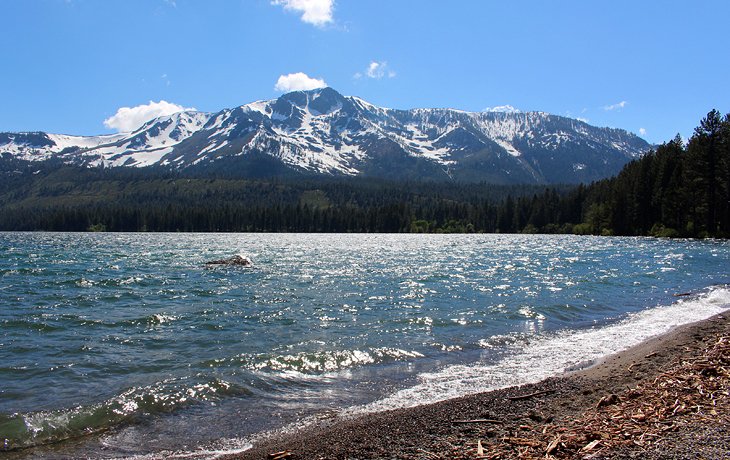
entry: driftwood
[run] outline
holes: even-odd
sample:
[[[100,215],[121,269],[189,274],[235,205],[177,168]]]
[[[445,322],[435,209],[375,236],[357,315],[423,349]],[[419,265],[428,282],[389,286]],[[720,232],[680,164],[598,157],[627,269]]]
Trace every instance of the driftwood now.
[[[281,460],[288,459],[293,457],[293,453],[290,451],[286,450],[280,452],[272,453],[268,454],[268,460]]]

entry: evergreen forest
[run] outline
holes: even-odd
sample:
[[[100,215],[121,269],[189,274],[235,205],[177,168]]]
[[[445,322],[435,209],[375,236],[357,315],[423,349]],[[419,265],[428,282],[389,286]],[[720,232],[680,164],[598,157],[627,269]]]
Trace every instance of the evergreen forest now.
[[[217,177],[151,168],[84,168],[50,162],[24,162],[7,155],[0,157],[0,230],[207,232],[400,232],[569,233],[607,235],[645,235],[665,237],[730,237],[730,116],[713,110],[707,114],[686,143],[678,136],[625,166],[618,176],[587,185],[570,186],[496,185],[481,183],[415,182],[404,183],[358,178],[285,177],[255,180]]]

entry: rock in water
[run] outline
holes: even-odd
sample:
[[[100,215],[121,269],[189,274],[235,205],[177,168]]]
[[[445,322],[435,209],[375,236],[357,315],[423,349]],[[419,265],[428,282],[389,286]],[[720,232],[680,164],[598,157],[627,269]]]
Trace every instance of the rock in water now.
[[[243,266],[252,266],[252,261],[246,257],[238,255],[234,256],[226,259],[224,259],[209,261],[205,263],[206,266],[217,265]]]

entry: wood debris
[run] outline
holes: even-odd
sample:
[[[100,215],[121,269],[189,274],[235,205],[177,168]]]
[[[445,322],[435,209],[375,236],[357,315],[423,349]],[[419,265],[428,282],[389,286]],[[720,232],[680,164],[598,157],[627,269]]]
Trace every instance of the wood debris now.
[[[610,395],[602,397],[599,401],[597,405],[597,409],[598,408],[604,407],[616,404],[621,400],[618,396],[619,395],[611,394]]]
[[[528,394],[515,396],[507,397],[508,400],[513,401],[523,400],[546,394],[553,393],[553,391],[551,390],[547,390],[543,391],[540,391]]]
[[[558,435],[553,441],[551,441],[547,448],[546,453],[547,454],[551,454],[555,452],[558,448],[559,445],[562,438],[562,435]]]
[[[537,447],[541,445],[541,442],[531,439],[527,438],[515,437],[503,437],[502,441],[515,445],[522,446]]]
[[[504,422],[500,420],[490,419],[472,419],[470,420],[456,420],[451,423],[456,424],[463,424],[482,423],[499,424],[503,424]]]
[[[693,359],[673,362],[668,371],[620,394],[605,395],[594,408],[588,410],[578,419],[555,424],[547,423],[525,432],[525,437],[504,436],[487,442],[482,450],[489,453],[489,458],[511,459],[516,458],[527,459],[604,458],[617,449],[634,446],[640,449],[649,449],[683,424],[694,423],[716,424],[719,413],[728,414],[730,408],[730,337],[724,336]],[[516,397],[517,399],[528,398],[545,392],[540,392]]]

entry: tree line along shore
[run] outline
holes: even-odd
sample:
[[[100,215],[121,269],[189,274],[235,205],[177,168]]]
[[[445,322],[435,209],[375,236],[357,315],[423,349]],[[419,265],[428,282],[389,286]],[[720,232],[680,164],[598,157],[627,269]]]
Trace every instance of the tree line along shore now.
[[[567,233],[601,235],[720,238],[730,237],[730,117],[712,109],[702,120],[687,143],[678,136],[625,166],[617,176],[587,185],[536,186],[532,185],[430,182],[397,183],[382,180],[302,177],[251,178],[191,176],[152,168],[79,168],[50,161],[39,163],[24,162],[0,155],[0,170],[4,176],[0,188],[0,230],[34,231],[281,232],[538,233]]]

